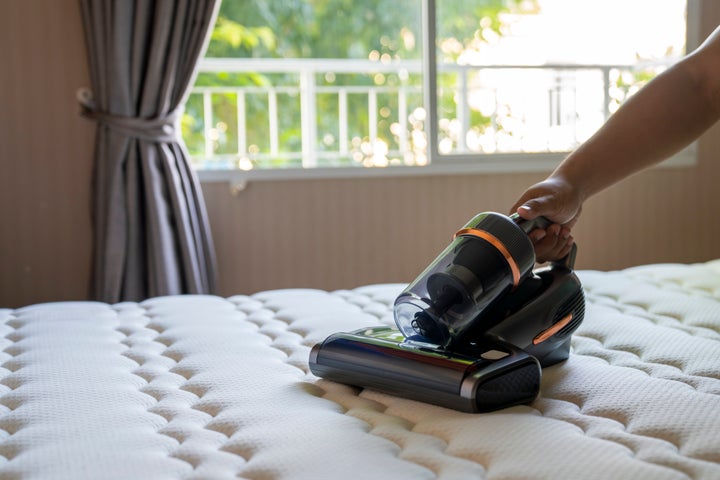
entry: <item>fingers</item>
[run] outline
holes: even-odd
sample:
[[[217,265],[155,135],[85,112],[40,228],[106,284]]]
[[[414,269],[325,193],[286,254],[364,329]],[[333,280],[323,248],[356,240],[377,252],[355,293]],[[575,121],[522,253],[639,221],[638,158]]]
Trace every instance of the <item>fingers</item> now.
[[[545,230],[537,229],[528,234],[534,246],[536,255],[536,262],[541,263],[549,261],[559,260],[567,255],[572,247],[574,239],[570,233],[570,229],[554,223]]]
[[[547,231],[543,229],[538,228],[533,230],[528,234],[528,235],[534,245],[541,241],[542,239],[546,237],[547,233]]]
[[[574,242],[570,229],[575,225],[582,210],[582,198],[577,189],[561,176],[554,175],[529,187],[516,202],[511,211],[527,221],[542,216],[554,223],[545,229],[535,229],[529,235],[535,248],[536,260],[540,263],[561,259],[568,254]]]

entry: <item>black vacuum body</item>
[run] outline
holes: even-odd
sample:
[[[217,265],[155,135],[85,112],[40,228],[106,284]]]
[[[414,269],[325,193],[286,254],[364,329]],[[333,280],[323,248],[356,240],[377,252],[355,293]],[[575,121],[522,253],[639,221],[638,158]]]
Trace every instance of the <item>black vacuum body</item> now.
[[[534,248],[527,234],[536,227],[545,228],[550,223],[543,218],[528,222],[515,215],[509,217],[493,212],[480,213],[458,231],[450,244],[395,300],[394,313],[397,329],[383,326],[332,335],[312,348],[309,364],[313,374],[332,380],[469,412],[483,412],[532,401],[539,391],[541,368],[568,359],[571,335],[583,320],[585,303],[581,283],[573,271],[576,246],[566,258],[536,270]]]

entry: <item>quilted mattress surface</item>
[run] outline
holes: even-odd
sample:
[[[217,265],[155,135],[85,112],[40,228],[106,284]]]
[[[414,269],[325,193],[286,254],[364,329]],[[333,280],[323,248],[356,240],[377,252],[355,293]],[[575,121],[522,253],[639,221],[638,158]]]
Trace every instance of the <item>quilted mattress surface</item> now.
[[[720,261],[695,265],[653,265],[612,272],[579,271],[587,296],[586,319],[574,336],[571,356],[566,362],[544,369],[540,395],[533,403],[484,414],[468,414],[318,379],[307,370],[310,348],[331,333],[393,322],[390,306],[403,285],[376,285],[341,291],[280,290],[227,298],[207,296],[174,296],[113,305],[87,302],[44,304],[0,311],[0,479],[433,479],[720,479]]]

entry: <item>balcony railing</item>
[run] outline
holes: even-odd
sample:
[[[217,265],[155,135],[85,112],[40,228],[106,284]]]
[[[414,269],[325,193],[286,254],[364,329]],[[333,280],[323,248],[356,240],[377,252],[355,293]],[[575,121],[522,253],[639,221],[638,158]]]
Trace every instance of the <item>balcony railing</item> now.
[[[196,86],[192,89],[184,121],[183,132],[194,160],[200,169],[231,168],[243,169],[284,167],[421,165],[427,163],[425,116],[422,93],[422,66],[420,61],[392,61],[305,59],[205,59],[200,66],[200,74],[240,75],[244,80],[237,85],[215,86]],[[661,69],[662,65],[608,65],[476,66],[441,64],[438,68],[438,143],[441,153],[513,153],[567,151],[579,144],[596,130],[625,98]]]

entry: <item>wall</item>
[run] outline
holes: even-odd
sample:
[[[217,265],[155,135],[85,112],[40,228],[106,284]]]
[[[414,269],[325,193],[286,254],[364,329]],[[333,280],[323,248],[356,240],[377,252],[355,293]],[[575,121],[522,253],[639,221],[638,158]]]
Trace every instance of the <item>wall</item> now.
[[[249,184],[246,190],[234,197],[225,183],[207,183],[203,185],[218,255],[221,295],[288,287],[345,288],[376,282],[408,282],[447,244],[453,232],[477,211],[506,211],[525,187],[543,178],[545,174],[493,175],[259,182]],[[0,110],[0,160],[3,172],[0,182],[0,306],[13,307],[36,302],[87,298],[91,250],[90,189],[93,126],[79,117],[74,97],[76,87],[89,85],[77,0],[28,0],[0,7]],[[720,158],[720,124],[701,138],[698,164],[692,168],[656,169],[642,172],[595,197],[586,203],[582,218],[574,233],[579,247],[578,268],[612,269],[652,262],[694,262],[720,257]],[[720,21],[720,3],[703,0],[703,33],[708,34]]]
[[[88,290],[91,252],[90,195],[94,125],[80,117],[75,95],[76,89],[89,83],[78,2],[73,0],[2,1],[0,10],[0,307],[16,306],[34,302],[86,298]]]
[[[224,184],[205,184],[204,189],[219,255],[222,293],[294,286],[308,286],[324,288],[347,288],[362,284],[388,281],[409,282],[449,242],[452,234],[478,211],[506,212],[525,187],[541,179],[542,175],[495,175],[422,178],[264,182],[251,183],[246,190],[233,198]],[[720,178],[720,163],[712,161],[712,152],[720,151],[717,128],[701,142],[701,162],[696,168],[660,169],[642,173],[611,188],[586,203],[581,221],[574,231],[579,250],[577,268],[611,269],[650,262],[691,262],[720,257],[719,222],[706,219],[718,218],[717,195],[714,179]]]

